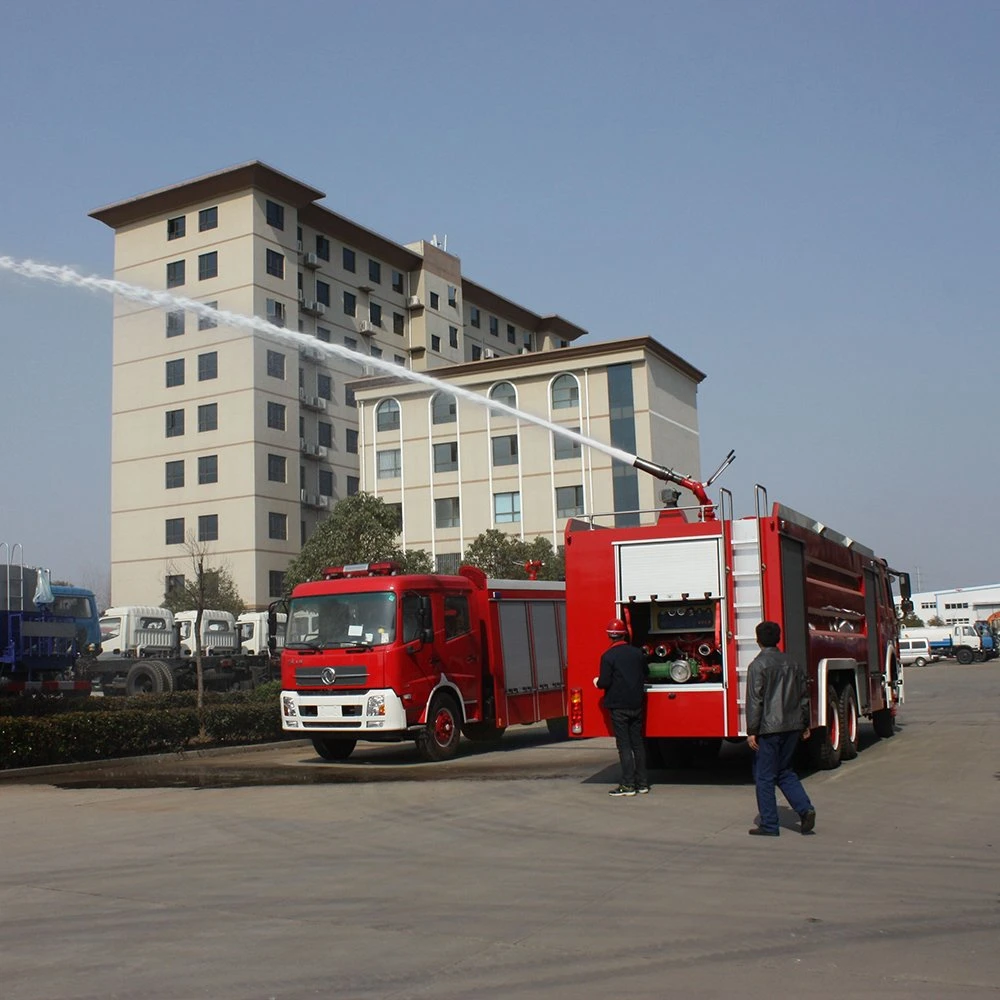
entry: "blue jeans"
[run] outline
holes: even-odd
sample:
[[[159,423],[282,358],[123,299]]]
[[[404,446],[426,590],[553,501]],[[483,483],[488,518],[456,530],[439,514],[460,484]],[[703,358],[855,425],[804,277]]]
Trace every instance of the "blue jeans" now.
[[[774,832],[780,831],[775,789],[779,787],[792,809],[800,816],[813,808],[812,804],[791,764],[800,736],[798,731],[757,736],[758,749],[754,756],[753,768],[760,828]]]

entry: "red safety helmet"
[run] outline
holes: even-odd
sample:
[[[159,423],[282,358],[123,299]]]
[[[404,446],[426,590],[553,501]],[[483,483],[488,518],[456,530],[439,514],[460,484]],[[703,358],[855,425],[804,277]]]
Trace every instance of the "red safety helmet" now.
[[[606,631],[609,637],[616,636],[623,636],[627,635],[627,630],[624,622],[620,619],[617,618],[610,621],[606,627]]]

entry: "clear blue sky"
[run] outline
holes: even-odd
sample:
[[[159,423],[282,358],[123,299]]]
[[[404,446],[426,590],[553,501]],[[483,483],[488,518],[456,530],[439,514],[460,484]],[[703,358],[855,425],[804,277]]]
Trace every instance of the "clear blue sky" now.
[[[327,206],[401,243],[445,233],[467,276],[540,312],[559,312],[601,340],[650,334],[708,374],[699,397],[704,472],[735,447],[738,459],[721,481],[736,493],[736,514],[749,512],[752,486],[863,541],[932,589],[998,581],[997,335],[1000,283],[997,279],[1000,5],[980,2],[533,2],[235,3],[44,2],[7,6],[0,74],[0,252],[112,275],[112,233],[86,215],[95,207],[250,159],[259,159],[327,192]],[[0,274],[2,366],[0,540],[23,543],[25,560],[82,583],[106,581],[109,555],[110,300]]]

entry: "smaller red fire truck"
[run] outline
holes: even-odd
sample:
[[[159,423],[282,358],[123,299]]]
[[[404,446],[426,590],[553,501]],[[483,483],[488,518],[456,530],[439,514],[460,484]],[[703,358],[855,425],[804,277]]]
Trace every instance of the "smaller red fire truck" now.
[[[553,732],[566,729],[565,672],[565,587],[561,582],[492,580],[477,568],[462,566],[457,575],[402,575],[394,562],[328,567],[318,580],[295,586],[289,602],[285,643],[281,656],[283,730],[310,737],[317,752],[326,760],[343,760],[352,753],[358,740],[389,742],[414,740],[424,760],[445,760],[456,754],[461,732],[472,741],[498,740],[507,726],[546,721]]]
[[[568,522],[565,538],[569,646],[568,655],[569,729],[573,738],[611,735],[610,721],[592,681],[607,640],[604,629],[608,619],[621,618],[628,624],[631,643],[646,650],[649,666],[645,731],[651,751],[682,760],[715,755],[724,739],[736,741],[746,735],[746,672],[757,652],[755,625],[765,618],[782,626],[782,648],[807,668],[815,734],[805,743],[819,768],[833,768],[857,755],[859,718],[869,717],[878,737],[892,736],[896,709],[903,699],[903,673],[897,652],[898,622],[892,591],[892,580],[898,580],[903,610],[912,609],[908,574],[892,570],[871,550],[822,523],[777,503],[769,508],[765,489],[756,487],[754,516],[734,520],[730,492],[722,489],[719,506],[708,501],[705,485],[638,459],[635,466],[691,490],[699,502],[695,508],[652,511],[651,523],[622,527],[601,527],[599,516]]]

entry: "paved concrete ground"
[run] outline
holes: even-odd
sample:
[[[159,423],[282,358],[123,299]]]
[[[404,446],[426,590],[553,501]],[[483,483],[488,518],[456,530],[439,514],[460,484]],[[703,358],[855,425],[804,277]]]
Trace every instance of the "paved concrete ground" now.
[[[42,777],[68,787],[0,780],[0,996],[5,1000],[141,998],[145,1000],[351,998],[712,998],[732,993],[752,997],[997,997],[1000,993],[1000,930],[998,665],[941,665],[907,672],[908,699],[895,738],[867,744],[857,760],[805,781],[820,813],[815,836],[803,837],[788,827],[777,841],[745,835],[755,812],[744,753],[732,749],[713,771],[663,773],[649,797],[612,801],[605,793],[615,773],[609,740],[552,745],[538,732],[522,733],[517,751],[469,754],[444,766],[417,765],[402,748],[381,748],[330,770],[302,746],[201,759],[208,774],[230,759],[229,785],[256,774],[262,783],[243,787],[80,788],[64,773]],[[270,784],[276,774],[314,773],[321,769],[333,782]],[[163,781],[176,781],[177,763],[163,764]]]

